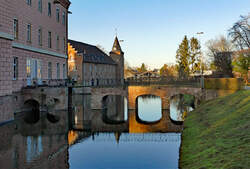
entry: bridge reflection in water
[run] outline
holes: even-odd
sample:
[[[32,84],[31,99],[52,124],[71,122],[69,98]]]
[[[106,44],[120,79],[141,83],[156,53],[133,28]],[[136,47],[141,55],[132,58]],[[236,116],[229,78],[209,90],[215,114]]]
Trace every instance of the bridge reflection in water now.
[[[175,123],[170,117],[170,98],[181,93],[194,95],[196,100],[200,99],[199,89],[172,88],[155,86],[151,87],[138,86],[126,89],[120,88],[112,88],[103,90],[100,88],[92,89],[92,95],[73,95],[71,108],[69,112],[66,111],[52,110],[45,116],[37,118],[31,123],[27,117],[31,112],[25,114],[24,119],[18,119],[13,122],[0,127],[0,168],[26,168],[47,169],[92,168],[178,168],[179,148],[181,142],[179,133],[182,129],[182,125]],[[144,108],[149,109],[151,102],[147,103],[149,107],[142,107],[138,109],[138,97],[152,94],[161,98],[161,108],[157,111],[161,114],[160,119],[150,121],[143,119]],[[210,98],[218,95],[211,93]],[[154,109],[149,112],[155,113]]]
[[[136,109],[128,109],[127,100],[125,96],[113,95],[104,96],[102,100],[102,109],[91,109],[91,95],[73,95],[72,116],[72,121],[73,119],[72,128],[74,130],[80,130],[94,132],[123,132],[136,133],[159,132],[180,132],[182,129],[182,125],[174,123],[170,118],[170,109],[162,109],[160,104],[158,108],[153,105],[157,102],[153,102],[145,103],[149,105],[147,108],[145,105],[141,106],[140,113],[138,111],[138,103],[136,103]],[[157,112],[151,108],[156,108],[158,112],[160,118],[156,120],[149,119],[154,116]],[[143,114],[147,109],[147,113],[152,113],[147,115],[148,121],[142,119]],[[149,96],[149,98],[153,100],[158,99],[158,97]],[[148,97],[144,95],[144,100]]]

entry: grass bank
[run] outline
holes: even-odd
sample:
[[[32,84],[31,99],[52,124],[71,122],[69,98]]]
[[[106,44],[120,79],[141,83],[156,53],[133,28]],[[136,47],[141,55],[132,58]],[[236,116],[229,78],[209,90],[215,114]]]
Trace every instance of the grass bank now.
[[[214,169],[218,168],[233,169],[250,169],[250,90],[247,91],[240,91],[231,95],[213,100],[203,104],[188,115],[184,123],[184,130],[182,136],[182,144],[180,160],[180,167],[183,169],[207,169],[209,168]]]

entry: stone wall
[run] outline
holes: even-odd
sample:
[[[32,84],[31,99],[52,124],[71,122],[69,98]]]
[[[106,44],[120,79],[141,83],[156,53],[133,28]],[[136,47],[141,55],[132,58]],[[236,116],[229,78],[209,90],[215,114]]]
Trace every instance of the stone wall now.
[[[102,85],[115,84],[116,78],[116,65],[103,64],[85,63],[83,65],[83,85],[88,86],[92,86],[92,83],[94,83],[94,85],[98,85],[96,84]]]
[[[0,97],[0,123],[11,120],[15,119],[14,118],[14,112],[15,108],[14,97],[12,96],[7,96],[3,97]]]
[[[117,63],[116,72],[116,77],[119,81],[120,79],[121,84],[123,84],[124,76],[124,55],[123,53],[117,54],[113,52],[110,52],[110,58],[111,56],[113,60]]]

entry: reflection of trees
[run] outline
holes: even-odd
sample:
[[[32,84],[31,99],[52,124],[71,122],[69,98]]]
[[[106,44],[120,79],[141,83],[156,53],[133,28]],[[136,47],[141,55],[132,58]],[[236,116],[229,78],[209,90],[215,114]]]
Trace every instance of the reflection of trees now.
[[[192,111],[192,108],[194,104],[194,96],[190,95],[186,95],[180,94],[181,95],[177,95],[172,98],[172,101],[176,104],[174,104],[176,107],[177,113],[176,111],[177,117],[176,121],[184,121],[185,118],[187,114],[191,109]]]
[[[150,99],[160,99],[160,97],[159,96],[151,95],[142,95],[137,98],[140,99],[138,98],[142,99],[143,102],[148,103],[152,100]]]

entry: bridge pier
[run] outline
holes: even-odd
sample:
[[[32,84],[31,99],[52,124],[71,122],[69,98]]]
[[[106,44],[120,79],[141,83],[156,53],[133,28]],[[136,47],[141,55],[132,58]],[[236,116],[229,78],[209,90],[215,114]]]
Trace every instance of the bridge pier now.
[[[162,105],[162,109],[165,110],[170,110],[170,99],[167,95],[166,97],[161,97]]]

